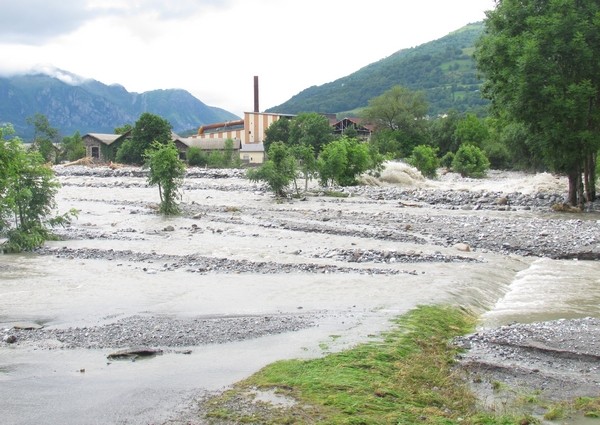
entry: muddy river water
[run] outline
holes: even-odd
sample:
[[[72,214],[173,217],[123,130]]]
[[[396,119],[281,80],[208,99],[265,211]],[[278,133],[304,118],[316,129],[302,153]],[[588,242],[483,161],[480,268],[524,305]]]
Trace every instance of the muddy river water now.
[[[186,347],[164,347],[164,355],[133,361],[108,361],[112,348],[63,347],[59,341],[0,343],[0,422],[10,424],[138,424],[161,423],[183,411],[202,392],[220,390],[278,359],[318,356],[366,341],[390,326],[390,320],[419,304],[454,303],[481,313],[481,326],[592,316],[600,317],[600,262],[563,260],[518,255],[472,246],[469,252],[439,242],[434,235],[413,224],[441,215],[450,222],[474,215],[502,220],[547,217],[548,210],[499,211],[443,210],[357,196],[346,198],[310,196],[305,200],[278,203],[260,187],[238,178],[188,180],[181,201],[190,208],[182,217],[165,219],[157,215],[153,207],[159,194],[139,177],[64,176],[60,177],[59,209],[78,208],[80,217],[62,233],[65,239],[46,244],[54,253],[0,256],[0,337],[16,324],[35,323],[49,329],[95,328],[136,316],[180,318],[259,317],[287,314],[313,316],[314,326],[243,340],[218,341]],[[490,190],[509,185],[540,185],[537,176],[521,177],[517,180],[489,180]],[[392,228],[403,227],[402,237],[380,237]],[[435,261],[402,261],[407,252],[415,258],[439,258]],[[372,260],[359,261],[357,252],[374,254]],[[221,259],[219,265],[198,264],[205,259]],[[464,181],[440,181],[447,189]],[[261,268],[256,264],[269,264],[268,273]],[[598,231],[590,244],[597,244]],[[388,217],[399,219],[390,225]]]

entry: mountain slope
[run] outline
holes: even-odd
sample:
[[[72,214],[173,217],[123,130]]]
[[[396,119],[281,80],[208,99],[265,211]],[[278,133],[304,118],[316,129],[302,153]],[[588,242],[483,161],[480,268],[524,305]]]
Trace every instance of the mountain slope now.
[[[70,135],[77,131],[83,134],[90,132],[110,133],[117,127],[127,123],[133,124],[143,112],[150,112],[161,116],[169,121],[176,132],[196,128],[204,124],[237,119],[236,115],[222,109],[208,106],[183,89],[159,90],[142,93],[129,93],[124,87],[117,85],[106,85],[94,80],[81,80],[74,84],[68,84],[63,79],[41,74],[0,77],[0,123],[12,123],[19,136],[26,140],[32,138],[33,130],[26,122],[27,118],[39,113],[46,115],[51,125],[59,129],[62,135]]]
[[[423,90],[426,94],[430,107],[429,113],[433,115],[446,112],[452,108],[462,111],[473,111],[488,104],[479,94],[480,82],[477,78],[475,64],[472,56],[475,43],[483,32],[483,22],[468,25],[440,39],[413,48],[401,50],[388,57],[367,66],[350,75],[320,86],[313,86],[301,92],[282,104],[267,110],[273,112],[296,114],[302,112],[319,112],[338,113],[350,111],[367,106],[369,100],[381,94],[395,85],[401,85],[414,90]]]

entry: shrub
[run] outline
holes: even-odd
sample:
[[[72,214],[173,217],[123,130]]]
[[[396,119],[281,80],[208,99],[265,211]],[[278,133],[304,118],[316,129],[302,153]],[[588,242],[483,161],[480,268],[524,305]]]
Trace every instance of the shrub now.
[[[190,166],[204,166],[208,164],[208,157],[200,148],[196,147],[189,147],[187,154],[187,161]]]
[[[467,144],[462,144],[456,153],[452,162],[452,166],[453,170],[459,173],[464,177],[483,177],[490,166],[489,161],[482,150],[473,145]]]
[[[430,178],[435,178],[437,173],[437,169],[439,166],[439,160],[437,157],[437,149],[426,145],[419,145],[414,148],[411,156],[408,161],[413,166],[419,170],[423,176]]]
[[[452,168],[452,163],[454,159],[454,153],[449,151],[441,158],[440,162],[441,166],[448,168],[448,169]]]

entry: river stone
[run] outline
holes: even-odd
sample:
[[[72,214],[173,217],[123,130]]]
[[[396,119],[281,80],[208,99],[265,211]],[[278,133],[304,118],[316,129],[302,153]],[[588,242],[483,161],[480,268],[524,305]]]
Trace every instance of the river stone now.
[[[454,248],[458,250],[459,251],[465,252],[469,252],[471,251],[471,247],[468,244],[464,243],[458,243],[454,245]]]
[[[38,330],[43,328],[43,325],[40,325],[36,323],[28,323],[24,322],[22,323],[17,323],[13,325],[13,329],[20,330]]]
[[[107,358],[111,360],[126,359],[134,360],[139,357],[152,357],[163,354],[163,350],[159,349],[144,347],[136,347],[138,348],[133,348],[121,350],[115,352],[108,355]]]
[[[7,335],[3,337],[3,341],[6,343],[10,344],[14,344],[17,340],[17,338],[13,335]]]

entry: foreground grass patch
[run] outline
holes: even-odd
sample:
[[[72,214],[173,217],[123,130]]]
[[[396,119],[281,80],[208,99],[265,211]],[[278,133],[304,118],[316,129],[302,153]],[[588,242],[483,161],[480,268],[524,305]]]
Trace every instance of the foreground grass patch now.
[[[225,393],[209,401],[207,417],[220,424],[239,423],[268,424],[441,424],[491,425],[536,423],[530,416],[495,415],[477,410],[477,400],[458,370],[453,367],[457,349],[449,344],[453,337],[467,333],[473,329],[476,318],[461,309],[436,306],[422,306],[397,319],[393,330],[384,334],[381,340],[365,343],[347,351],[331,354],[319,359],[282,361],[271,364]],[[251,396],[258,391],[273,391],[296,403],[278,407],[270,403],[258,402]]]

